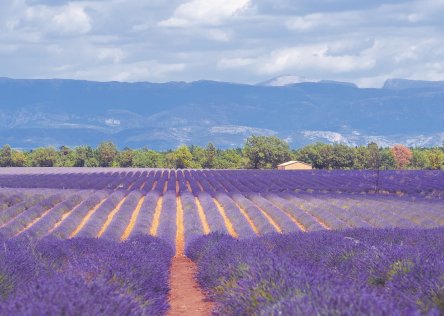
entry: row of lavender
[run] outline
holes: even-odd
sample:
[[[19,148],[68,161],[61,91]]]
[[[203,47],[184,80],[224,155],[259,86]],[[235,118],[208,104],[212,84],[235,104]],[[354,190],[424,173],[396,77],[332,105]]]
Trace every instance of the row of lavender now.
[[[140,234],[150,234],[160,236],[173,247],[176,241],[176,215],[179,201],[184,213],[184,232],[185,244],[189,245],[195,238],[209,232],[218,232],[244,238],[275,232],[286,233],[301,231],[316,231],[326,229],[366,228],[377,227],[430,228],[444,226],[444,205],[437,199],[409,198],[396,196],[349,194],[295,194],[290,192],[274,193],[239,192],[228,183],[220,182],[232,192],[204,191],[198,190],[195,197],[190,191],[184,191],[177,196],[173,185],[169,185],[176,181],[170,179],[166,184],[167,189],[164,193],[154,190],[144,195],[139,191],[44,190],[32,190],[4,189],[0,190],[0,202],[15,203],[0,211],[0,233],[9,238],[38,239],[50,234],[63,239],[75,237],[99,237],[117,241]],[[156,212],[159,220],[156,227]]]
[[[239,190],[243,192],[275,192],[301,190],[310,191],[360,192],[379,191],[417,193],[427,194],[434,193],[441,197],[444,190],[444,171],[383,171],[379,172],[366,170],[362,171],[352,170],[348,171],[340,170],[329,171],[323,170],[298,171],[256,170],[153,170],[95,172],[91,173],[83,172],[80,168],[78,173],[64,173],[62,168],[59,174],[0,174],[0,187],[19,188],[40,188],[114,190],[139,190],[144,194],[154,190],[164,192],[167,181],[169,188],[180,186],[177,190],[186,191],[186,183],[194,181],[200,182],[208,181],[216,186],[210,188],[217,191],[227,190],[216,183],[224,181],[237,185]],[[196,190],[201,188],[195,186]]]
[[[309,234],[269,235],[259,238],[240,240],[221,234],[213,234],[198,238],[187,250],[188,256],[198,264],[198,280],[209,296],[216,304],[215,314],[222,315],[444,315],[444,228],[431,230],[367,229],[316,232]]]
[[[164,315],[168,308],[168,279],[173,250],[161,240],[150,236],[139,236],[122,243],[117,243],[104,240],[79,238],[64,241],[49,238],[33,243],[17,240],[6,240],[0,237],[1,248],[0,253],[0,315]]]

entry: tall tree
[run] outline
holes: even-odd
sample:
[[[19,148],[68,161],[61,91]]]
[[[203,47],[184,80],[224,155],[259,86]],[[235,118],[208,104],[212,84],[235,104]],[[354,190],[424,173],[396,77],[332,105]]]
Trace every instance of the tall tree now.
[[[223,151],[217,156],[217,157],[214,164],[214,168],[223,169],[240,169],[245,167],[247,163],[246,164],[246,160],[242,155],[242,153],[235,149],[227,149]]]
[[[120,152],[119,159],[119,163],[120,167],[129,167],[133,166],[133,161],[135,153],[132,149],[126,147],[124,150]]]
[[[143,168],[151,168],[162,167],[161,158],[161,154],[155,151],[151,150],[149,150],[145,148],[146,149],[137,150],[135,151],[133,159],[133,165],[134,167]]]
[[[0,150],[0,166],[3,167],[9,167],[13,166],[13,151],[10,145],[4,145]]]
[[[94,150],[92,147],[88,146],[80,146],[75,148],[74,153],[74,166],[77,167],[94,167],[99,165],[98,161],[95,156]]]
[[[289,160],[291,155],[288,143],[275,136],[256,136],[254,135],[247,138],[244,147],[244,154],[248,161],[248,166],[254,169],[275,168],[279,164]]]
[[[13,150],[12,155],[13,166],[16,167],[22,167],[26,166],[27,161],[27,157],[24,152],[16,150]]]
[[[427,151],[424,150],[414,149],[412,152],[411,167],[415,169],[424,169],[426,168],[428,163],[427,158]]]
[[[118,151],[116,145],[110,141],[108,141],[100,144],[97,149],[98,160],[101,167],[111,167],[116,159],[118,155]]]
[[[174,151],[170,153],[167,154],[166,157],[168,167],[173,168],[179,169],[190,168],[194,168],[195,166],[193,162],[193,157],[189,149],[186,145],[182,145]]]
[[[443,169],[444,165],[444,154],[440,149],[436,148],[429,150],[426,152],[427,164],[428,168],[435,170]]]
[[[30,157],[32,162],[32,166],[39,167],[54,167],[56,164],[58,158],[57,151],[52,147],[41,147],[43,148],[38,148],[34,151],[31,153]]]
[[[372,142],[367,145],[368,154],[368,158],[367,167],[370,169],[375,170],[379,170],[381,167],[381,155],[380,150],[376,142]]]
[[[217,154],[217,150],[215,146],[210,142],[211,143],[208,143],[205,149],[205,160],[203,166],[204,168],[208,168],[209,169],[214,168],[216,160]]]
[[[73,167],[75,164],[75,153],[73,150],[66,146],[61,146],[60,148],[59,146],[58,157],[57,166],[62,167]]]

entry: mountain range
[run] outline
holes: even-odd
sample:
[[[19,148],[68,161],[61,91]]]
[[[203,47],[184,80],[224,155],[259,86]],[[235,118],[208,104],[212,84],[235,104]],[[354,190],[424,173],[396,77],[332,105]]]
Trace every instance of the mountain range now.
[[[30,149],[40,146],[75,146],[84,144],[94,146],[103,141],[110,140],[122,148],[126,146],[134,148],[146,147],[161,150],[173,148],[181,144],[205,145],[209,141],[222,148],[241,146],[249,135],[275,135],[286,140],[294,148],[318,141],[359,145],[374,141],[385,147],[400,142],[410,146],[434,146],[442,144],[444,137],[444,82],[416,81],[401,79],[389,79],[382,88],[360,88],[351,83],[330,81],[304,82],[302,77],[287,75],[254,85],[210,81],[153,83],[97,82],[77,80],[49,79],[20,79],[0,78],[0,144],[9,144],[16,148]]]

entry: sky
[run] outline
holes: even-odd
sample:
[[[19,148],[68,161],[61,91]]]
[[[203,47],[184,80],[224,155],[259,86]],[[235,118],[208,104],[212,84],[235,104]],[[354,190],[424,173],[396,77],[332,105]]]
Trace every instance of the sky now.
[[[444,80],[444,0],[391,1],[323,0],[102,0],[80,1],[52,0],[1,0],[0,5],[0,77],[23,78],[63,78],[105,81],[149,81],[154,82],[212,80],[254,84],[281,75],[294,75],[308,81],[333,80],[353,82],[362,87],[380,87],[388,78],[400,78],[424,80]]]

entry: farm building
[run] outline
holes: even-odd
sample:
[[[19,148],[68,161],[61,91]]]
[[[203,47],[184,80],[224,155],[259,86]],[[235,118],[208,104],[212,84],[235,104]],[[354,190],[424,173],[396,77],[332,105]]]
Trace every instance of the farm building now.
[[[313,169],[311,165],[303,162],[297,161],[288,161],[277,166],[277,169],[280,170],[308,170]]]

